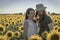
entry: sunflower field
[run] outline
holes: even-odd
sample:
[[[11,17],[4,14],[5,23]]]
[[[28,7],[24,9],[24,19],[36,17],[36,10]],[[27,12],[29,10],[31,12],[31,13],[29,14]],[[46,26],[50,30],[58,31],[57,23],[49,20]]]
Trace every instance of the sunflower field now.
[[[25,16],[24,15],[14,14],[1,14],[0,17],[0,40],[24,40],[24,32],[22,24],[25,18]],[[29,40],[44,40],[41,38],[44,37],[42,38],[46,38],[46,40],[60,40],[60,15],[50,15],[53,20],[54,25],[54,29],[50,32],[48,33],[46,30],[43,34],[42,32],[42,37],[41,36],[37,35],[32,35],[30,38],[29,36]]]

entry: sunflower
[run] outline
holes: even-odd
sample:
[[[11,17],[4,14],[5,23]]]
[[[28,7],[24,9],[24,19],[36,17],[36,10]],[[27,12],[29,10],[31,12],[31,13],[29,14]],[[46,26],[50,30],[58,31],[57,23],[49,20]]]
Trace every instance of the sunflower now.
[[[60,32],[60,28],[58,28],[58,32]]]
[[[54,30],[56,30],[56,31],[60,28],[57,26],[58,25],[54,26]]]
[[[52,15],[50,16],[54,19],[56,17]]]
[[[16,25],[20,25],[18,26],[22,25],[22,23],[20,19],[17,19],[16,21]]]
[[[60,36],[60,27],[58,30]]]
[[[15,16],[16,21],[17,20],[17,16]]]
[[[16,22],[19,23],[20,21],[20,19],[17,19]]]
[[[23,15],[21,18],[21,21],[24,21],[25,17]]]
[[[58,32],[55,30],[53,31],[47,35],[47,40],[60,40],[59,32]]]
[[[5,24],[4,22],[4,26],[8,27],[10,25],[7,21]]]
[[[42,40],[42,38],[38,35],[33,35],[27,39],[31,40]]]
[[[5,28],[1,23],[0,26],[0,32],[5,32]]]
[[[58,25],[58,20],[57,19],[53,19],[54,26]]]
[[[19,27],[20,32],[24,32],[23,27],[22,25],[21,27]]]
[[[10,24],[16,24],[16,21],[14,20],[12,20]]]
[[[11,17],[7,18],[7,22],[11,21],[10,18]]]
[[[8,21],[9,25],[13,22],[12,21]]]
[[[60,16],[58,19],[60,20]]]
[[[7,40],[7,37],[5,36],[1,36],[0,34],[0,40]]]
[[[42,33],[42,37],[45,38],[47,37],[48,33],[47,31],[46,31]]]
[[[16,29],[20,30],[19,29],[20,26],[16,26]]]
[[[9,30],[6,34],[6,37],[10,38],[14,36],[14,32]]]
[[[58,26],[60,26],[60,19],[58,22]]]
[[[18,17],[17,15],[17,19],[20,19],[19,15]]]
[[[14,34],[14,36],[19,37],[21,35],[20,32],[16,31]]]
[[[58,20],[57,19],[53,19],[54,24],[55,23],[58,23]]]
[[[10,21],[14,20],[10,17],[9,20]]]

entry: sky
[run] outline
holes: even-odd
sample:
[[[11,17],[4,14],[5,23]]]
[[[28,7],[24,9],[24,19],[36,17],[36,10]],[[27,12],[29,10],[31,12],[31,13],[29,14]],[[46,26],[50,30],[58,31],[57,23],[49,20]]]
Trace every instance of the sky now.
[[[17,13],[21,13],[19,12],[25,13],[26,11],[26,9],[31,8],[36,9],[36,4],[40,4],[38,3],[42,4],[47,7],[46,11],[52,13],[52,12],[59,13],[60,13],[60,0],[0,0],[0,14],[6,14],[10,13],[8,14]]]

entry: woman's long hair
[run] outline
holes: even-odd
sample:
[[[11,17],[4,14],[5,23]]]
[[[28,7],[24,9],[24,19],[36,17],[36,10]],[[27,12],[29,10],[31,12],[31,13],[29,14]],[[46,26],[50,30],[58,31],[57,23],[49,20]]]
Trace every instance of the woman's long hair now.
[[[28,8],[25,15],[26,15],[25,18],[25,20],[28,19],[28,15],[26,14],[30,14],[30,12],[31,10],[36,11],[32,8]],[[36,21],[34,19],[33,21],[36,23]]]
[[[45,10],[43,10],[42,17],[43,18],[39,19],[41,22],[43,21],[46,15],[47,15]],[[38,15],[38,11],[36,11],[36,17]]]
[[[28,15],[26,14],[30,14],[30,11],[35,9],[31,8],[28,8],[26,11],[25,21],[27,18],[28,20]]]

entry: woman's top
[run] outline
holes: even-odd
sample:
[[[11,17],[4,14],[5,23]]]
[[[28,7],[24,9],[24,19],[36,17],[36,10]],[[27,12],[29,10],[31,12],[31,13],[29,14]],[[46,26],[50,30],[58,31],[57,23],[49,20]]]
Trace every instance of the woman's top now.
[[[34,22],[32,21],[34,20],[26,20],[23,22],[28,21],[29,24],[28,28],[27,32],[28,30],[27,34],[29,38],[31,35],[37,34],[37,28],[38,28],[36,23]],[[24,27],[24,22],[23,25]]]

